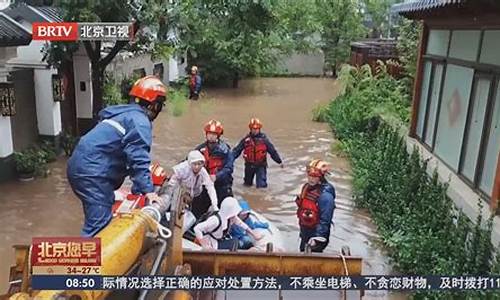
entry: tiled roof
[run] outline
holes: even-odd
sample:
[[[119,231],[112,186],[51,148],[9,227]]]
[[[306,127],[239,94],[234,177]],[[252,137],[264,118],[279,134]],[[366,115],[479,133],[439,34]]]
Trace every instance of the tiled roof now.
[[[56,7],[44,6],[32,6],[24,4],[21,4],[5,11],[5,13],[14,19],[18,20],[23,19],[31,23],[36,22],[63,22],[63,13],[61,9]]]
[[[41,12],[44,15],[48,17],[54,22],[63,22],[63,12],[60,8],[56,7],[46,6],[42,6],[38,7],[31,7]]]
[[[392,6],[391,11],[402,14],[409,13],[413,13],[436,9],[443,8],[451,6],[458,6],[468,1],[466,0],[413,0],[413,1],[396,4]]]
[[[31,33],[20,24],[5,14],[0,11],[0,47],[28,45],[31,41]]]

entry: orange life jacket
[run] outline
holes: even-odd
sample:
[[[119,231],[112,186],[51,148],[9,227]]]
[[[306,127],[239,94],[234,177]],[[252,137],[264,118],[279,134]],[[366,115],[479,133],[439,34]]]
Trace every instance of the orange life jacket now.
[[[249,136],[245,139],[244,146],[244,150],[243,155],[246,162],[251,163],[258,164],[262,164],[266,162],[267,158],[267,147],[264,138],[253,138]]]
[[[209,174],[211,175],[215,175],[223,166],[223,158],[222,158],[218,156],[214,156],[210,155],[210,152],[207,145],[207,147],[203,148],[200,150],[204,156],[205,160],[205,166],[207,169]]]
[[[318,199],[321,194],[321,184],[311,187],[307,182],[303,187],[300,196],[297,198],[296,203],[298,207],[297,212],[297,216],[299,220],[299,225],[306,228],[313,229],[319,224],[320,218],[320,214],[319,210]]]

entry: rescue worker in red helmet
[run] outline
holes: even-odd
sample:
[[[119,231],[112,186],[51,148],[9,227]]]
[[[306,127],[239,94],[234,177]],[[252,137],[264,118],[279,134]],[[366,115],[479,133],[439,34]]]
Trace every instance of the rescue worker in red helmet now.
[[[249,123],[250,132],[245,136],[233,150],[233,155],[235,160],[240,156],[242,152],[245,162],[244,185],[252,187],[254,175],[256,178],[256,188],[267,188],[267,154],[269,153],[272,159],[283,168],[283,163],[281,158],[274,146],[265,134],[261,132],[262,124],[260,120],[256,118],[252,118]]]
[[[308,182],[303,185],[300,195],[296,197],[297,211],[297,215],[299,222],[301,243],[300,241],[300,251],[304,251],[307,244],[311,247],[312,252],[322,252],[327,246],[329,242],[330,231],[335,207],[335,196],[336,198],[335,188],[326,180],[325,176],[328,172],[329,167],[327,163],[319,159],[315,159],[308,164],[307,169],[307,174]]]
[[[216,120],[211,120],[205,124],[204,129],[206,141],[195,148],[195,150],[199,150],[205,157],[205,166],[215,186],[218,201],[218,205],[220,208],[221,203],[226,197],[233,196],[232,190],[233,176],[232,178],[234,160],[231,148],[228,144],[221,139],[224,131],[221,123]],[[203,199],[203,201],[193,202],[192,209],[193,214],[198,218],[206,212],[211,205],[210,198],[207,193],[206,189],[204,189],[199,200]]]
[[[202,81],[200,74],[199,76],[198,67],[196,66],[192,66],[191,70],[191,74],[190,78],[189,83],[190,92],[189,99],[196,100],[198,100],[201,89]]]
[[[122,185],[126,176],[130,176],[133,184],[132,193],[146,195],[149,201],[161,206],[165,204],[162,199],[154,191],[150,167],[151,162],[150,153],[152,141],[152,122],[161,111],[165,103],[167,92],[166,86],[157,78],[153,76],[147,76],[136,81],[130,92],[131,100],[129,104],[110,106],[99,112],[99,123],[91,130],[81,138],[67,164],[67,177],[74,192],[82,202],[85,218],[83,227],[81,232],[82,236],[93,236],[108,224],[112,217],[112,206],[114,202],[114,191]]]

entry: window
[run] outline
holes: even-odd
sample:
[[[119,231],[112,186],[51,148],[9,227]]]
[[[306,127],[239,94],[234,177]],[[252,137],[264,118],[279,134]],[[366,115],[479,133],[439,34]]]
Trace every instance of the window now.
[[[430,29],[428,38],[425,58],[422,68],[421,92],[415,129],[415,133],[420,142],[425,145],[449,167],[462,177],[467,184],[488,197],[492,196],[492,189],[496,174],[497,163],[500,147],[500,56],[498,52],[500,45],[500,30],[496,28],[492,30],[462,30]]]
[[[2,116],[13,116],[16,114],[15,105],[15,94],[14,87],[12,83],[7,83],[3,82],[5,83],[0,83],[0,112]]]
[[[426,111],[428,94],[430,82],[432,67],[432,62],[426,61],[424,68],[424,74],[422,84],[419,108],[418,114],[417,127],[417,136],[422,139],[425,122],[425,115]]]
[[[488,195],[491,195],[492,191],[495,174],[496,173],[497,161],[500,149],[500,83],[497,81],[496,95],[492,107],[490,121],[487,127],[488,134],[485,143],[485,148],[484,165],[479,187],[482,191]]]
[[[164,71],[163,63],[159,63],[154,65],[153,75],[157,76],[161,80],[163,81],[163,77]]]
[[[427,107],[426,122],[424,141],[429,147],[433,147],[434,141],[434,137],[436,120],[436,116],[439,103],[439,97],[441,93],[442,78],[444,66],[443,64],[436,64],[434,70],[433,75],[433,79],[432,88]]]
[[[146,72],[144,68],[139,68],[141,69],[135,69],[133,72],[135,76],[142,77],[146,76]]]
[[[64,100],[64,96],[63,87],[61,76],[54,74],[52,76],[52,85],[53,99],[55,102],[59,102]]]
[[[500,66],[500,57],[499,53],[500,45],[500,30],[486,30],[484,34],[481,53],[480,62]]]
[[[472,182],[475,182],[475,178],[477,169],[477,165],[482,135],[484,124],[486,109],[492,81],[490,77],[478,75],[475,79],[471,101],[467,127],[464,145],[464,155],[461,168],[461,172],[466,178]]]
[[[479,30],[457,30],[452,32],[449,56],[453,58],[461,59],[476,62],[477,58],[479,46],[480,32]]]
[[[429,35],[426,54],[430,54],[433,55],[446,56],[447,54],[449,40],[450,32],[449,30],[430,30]]]
[[[468,105],[474,70],[470,68],[449,64],[447,68],[443,90],[437,127],[437,132],[435,148],[436,154],[454,170],[458,171],[459,160],[465,126]]]

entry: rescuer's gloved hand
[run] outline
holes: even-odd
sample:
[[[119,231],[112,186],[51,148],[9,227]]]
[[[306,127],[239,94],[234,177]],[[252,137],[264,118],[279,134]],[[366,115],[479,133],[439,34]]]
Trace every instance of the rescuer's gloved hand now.
[[[162,211],[166,211],[168,207],[168,204],[166,200],[154,193],[150,193],[146,194],[146,197],[152,205],[156,205],[158,209]]]
[[[202,247],[202,248],[207,249],[212,249],[212,247],[207,237],[204,237],[200,239],[197,238],[196,237],[194,242]]]

